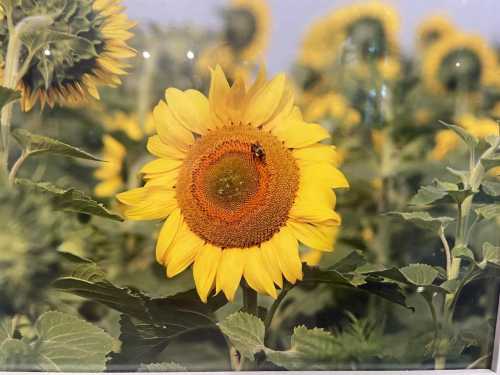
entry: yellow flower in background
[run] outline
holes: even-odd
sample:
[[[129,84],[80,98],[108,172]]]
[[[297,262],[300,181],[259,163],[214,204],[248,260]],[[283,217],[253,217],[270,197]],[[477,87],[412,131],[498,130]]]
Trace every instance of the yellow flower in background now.
[[[498,135],[498,126],[497,122],[490,118],[486,117],[477,117],[471,114],[467,114],[460,116],[457,120],[457,124],[462,127],[475,137],[482,139],[490,135]],[[435,146],[431,153],[431,158],[435,160],[441,160],[452,151],[458,148],[461,144],[460,138],[451,130],[441,130],[436,134],[435,141]]]
[[[319,96],[312,99],[306,107],[304,115],[305,119],[309,121],[318,121],[327,117],[331,117],[345,125],[350,126],[358,125],[361,120],[361,115],[356,109],[352,108],[347,99],[343,96],[334,92],[330,92]]]
[[[59,15],[50,28],[66,33],[72,37],[49,43],[48,47],[37,50],[34,55],[18,85],[22,93],[21,105],[24,111],[31,109],[39,99],[41,105],[69,104],[73,105],[90,97],[99,98],[97,89],[99,85],[115,86],[121,83],[119,76],[125,74],[126,63],[122,60],[135,56],[135,52],[125,43],[133,36],[128,30],[136,24],[127,18],[120,0],[93,0],[90,8],[84,5],[88,3],[73,2],[75,7],[66,7],[63,2],[60,9],[55,9],[52,3],[37,3],[39,12],[51,14],[59,11]],[[32,5],[23,2],[15,6],[12,13],[15,22],[29,13]],[[68,11],[73,13],[65,16]]]
[[[219,64],[226,74],[229,81],[233,81],[235,76],[240,76],[244,78],[245,82],[250,79],[250,71],[251,65],[239,62],[232,49],[226,44],[219,44],[217,45],[211,45],[205,48],[201,53],[196,63],[196,70],[203,77],[208,79],[211,67]]]
[[[128,114],[124,112],[118,111],[110,115],[104,117],[103,122],[104,126],[108,131],[112,132],[117,131],[121,131],[125,133],[130,140],[137,141],[141,141],[145,136],[152,135],[155,131],[155,127],[152,115],[149,115],[147,119],[146,118],[145,128],[141,129],[139,122],[139,120],[136,115]]]
[[[377,69],[380,74],[385,80],[392,81],[396,80],[399,76],[401,72],[401,64],[399,60],[395,58],[391,57],[385,57],[377,62]]]
[[[426,53],[424,59],[422,69],[422,74],[424,82],[428,88],[436,94],[442,94],[459,91],[466,92],[474,92],[480,90],[482,87],[495,84],[499,79],[495,76],[498,71],[495,51],[494,52],[481,37],[466,34],[455,33],[442,38],[431,46]]]
[[[418,26],[417,33],[417,44],[422,52],[428,48],[437,41],[448,35],[454,33],[455,29],[454,25],[450,22],[448,18],[440,15],[434,15],[426,19]]]
[[[156,260],[166,267],[167,277],[173,277],[193,264],[193,275],[200,298],[205,302],[214,286],[216,293],[223,291],[228,299],[232,300],[242,278],[256,291],[276,298],[276,286],[282,287],[283,277],[292,284],[303,277],[299,251],[299,242],[312,249],[331,252],[340,218],[334,210],[336,199],[333,189],[349,186],[345,177],[335,166],[335,148],[319,143],[330,136],[320,125],[306,123],[294,103],[291,89],[283,73],[268,82],[262,69],[253,85],[247,88],[243,80],[238,78],[231,87],[219,65],[213,71],[208,98],[196,90],[182,91],[172,88],[166,90],[166,102],[161,101],[154,109],[154,118],[158,134],[149,139],[148,150],[158,158],[145,165],[142,170],[146,181],[145,186],[119,194],[116,198],[125,205],[124,215],[131,220],[166,219],[158,238],[156,249]]]
[[[361,57],[363,61],[373,58],[377,59],[398,54],[397,34],[399,29],[399,20],[397,12],[391,7],[378,1],[373,3],[356,4],[335,10],[321,19],[312,24],[303,41],[299,55],[299,63],[318,69],[322,69],[334,63],[337,59],[350,57],[344,55],[354,52],[357,57]]]
[[[105,135],[103,138],[103,149],[102,158],[104,161],[99,168],[95,171],[94,175],[100,182],[94,187],[94,194],[99,197],[110,197],[123,189],[126,181],[124,176],[126,169],[124,165],[126,156],[126,149],[121,143],[109,135]]]
[[[225,13],[225,17],[226,25],[224,38],[235,52],[236,55],[243,60],[253,61],[264,53],[269,41],[270,29],[270,11],[266,0],[232,0],[230,7]]]

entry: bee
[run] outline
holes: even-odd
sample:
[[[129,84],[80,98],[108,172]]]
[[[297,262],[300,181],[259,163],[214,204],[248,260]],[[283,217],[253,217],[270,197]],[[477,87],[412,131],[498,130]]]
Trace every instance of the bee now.
[[[251,146],[251,152],[254,158],[262,162],[265,162],[265,157],[266,157],[264,149],[259,143],[252,143]]]

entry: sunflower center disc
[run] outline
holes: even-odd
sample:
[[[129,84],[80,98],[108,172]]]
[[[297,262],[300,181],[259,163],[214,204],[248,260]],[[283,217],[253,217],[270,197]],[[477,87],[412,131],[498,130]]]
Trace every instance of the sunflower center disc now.
[[[298,168],[290,151],[273,135],[249,126],[239,126],[212,131],[197,140],[189,153],[182,166],[176,190],[178,202],[187,224],[192,231],[211,244],[224,248],[244,248],[258,245],[268,240],[285,224],[294,201],[299,181]]]

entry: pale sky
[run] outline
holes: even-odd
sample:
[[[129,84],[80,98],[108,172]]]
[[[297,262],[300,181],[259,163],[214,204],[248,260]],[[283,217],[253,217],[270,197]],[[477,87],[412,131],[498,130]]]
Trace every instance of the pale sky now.
[[[454,23],[465,31],[480,34],[492,42],[500,43],[500,0],[384,0],[398,9],[401,17],[401,28],[400,39],[404,51],[410,51],[414,43],[414,31],[419,22],[428,15],[434,13],[447,14]],[[345,0],[269,0],[272,16],[272,30],[270,43],[267,53],[267,59],[268,69],[273,73],[288,69],[293,61],[302,36],[307,27],[311,22],[332,9],[359,1]],[[216,30],[220,24],[217,9],[228,3],[228,0],[124,0],[124,4],[128,7],[129,17],[142,23],[153,21],[160,23],[178,25],[189,23],[205,26]]]

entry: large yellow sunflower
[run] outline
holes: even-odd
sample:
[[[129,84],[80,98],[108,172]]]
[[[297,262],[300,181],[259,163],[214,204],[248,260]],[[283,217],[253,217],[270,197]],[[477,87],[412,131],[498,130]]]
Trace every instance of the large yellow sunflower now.
[[[341,58],[339,54],[345,51],[353,52],[364,61],[368,59],[377,59],[397,54],[398,50],[397,35],[399,27],[399,20],[396,11],[388,5],[377,2],[351,5],[334,11],[312,25],[304,39],[299,58],[299,63],[319,69],[332,64],[336,59]]]
[[[463,92],[475,92],[479,90],[484,86],[493,85],[499,80],[496,76],[498,71],[496,57],[495,53],[480,36],[457,33],[453,33],[440,39],[431,46],[426,53],[422,68],[422,73],[424,82],[428,88],[436,94],[443,94],[460,91]]]
[[[425,50],[437,41],[446,36],[454,32],[455,32],[455,28],[451,22],[446,17],[438,15],[434,15],[425,19],[419,26],[417,30],[417,43],[419,47],[422,51]]]
[[[269,40],[270,26],[270,13],[267,1],[263,0],[232,0],[231,5],[225,14],[225,18],[226,24],[224,37],[237,56],[243,60],[251,61],[263,54],[267,46]]]
[[[45,46],[36,50],[32,59],[24,68],[24,74],[18,85],[22,93],[22,110],[29,110],[39,99],[42,106],[46,104],[52,107],[56,104],[75,104],[89,97],[99,98],[98,85],[116,86],[121,83],[119,76],[125,74],[126,63],[122,60],[135,56],[134,51],[125,43],[132,35],[128,30],[136,24],[127,18],[120,0],[82,0],[73,2],[71,8],[64,2],[36,2],[37,11],[43,14],[58,14],[51,26],[52,32],[58,35],[68,35],[64,38],[50,39]],[[17,23],[33,11],[28,2],[20,2],[14,8],[10,19]],[[5,33],[0,36],[3,41],[2,45],[6,48],[9,35]],[[6,24],[8,16],[1,21]],[[25,65],[22,58],[19,66]],[[29,54],[23,52],[24,59]],[[5,57],[6,49],[2,51]]]
[[[158,158],[145,165],[142,170],[146,181],[145,186],[119,194],[117,198],[124,206],[124,215],[131,220],[166,219],[160,232],[156,247],[156,261],[166,266],[167,277],[173,277],[193,264],[193,275],[200,298],[205,302],[214,286],[216,292],[222,291],[232,301],[242,278],[256,291],[276,297],[276,286],[282,287],[283,277],[293,284],[302,278],[302,268],[299,253],[299,242],[312,249],[331,252],[334,236],[341,219],[334,210],[336,199],[333,189],[349,186],[345,177],[335,166],[335,148],[318,142],[330,137],[328,132],[318,125],[304,122],[298,108],[293,106],[293,96],[284,74],[279,75],[268,82],[262,69],[254,84],[248,88],[240,77],[230,87],[221,68],[217,66],[212,72],[208,99],[200,92],[193,90],[182,91],[172,88],[166,90],[166,103],[161,101],[153,111],[158,134],[149,139],[148,150]]]

